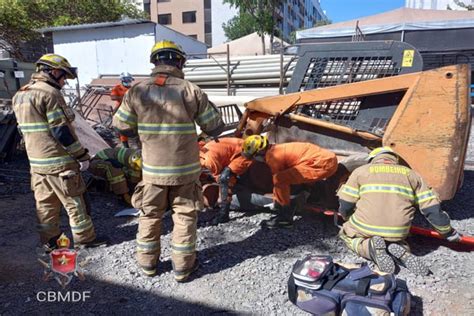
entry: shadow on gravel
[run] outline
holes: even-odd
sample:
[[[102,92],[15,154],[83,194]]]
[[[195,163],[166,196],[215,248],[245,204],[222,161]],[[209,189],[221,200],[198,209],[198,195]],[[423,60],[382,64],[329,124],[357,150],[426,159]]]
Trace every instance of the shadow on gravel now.
[[[244,240],[211,246],[198,252],[198,257],[200,261],[200,267],[195,278],[201,278],[203,275],[216,273],[232,267],[247,260],[258,256],[262,257],[280,252],[303,245],[311,245],[315,251],[326,253],[333,252],[335,246],[334,239],[337,236],[338,230],[330,221],[327,221],[325,216],[321,216],[313,213],[304,213],[302,217],[295,221],[295,226],[291,229],[268,229],[257,227],[255,233]],[[307,232],[302,234],[303,229]]]
[[[470,170],[464,170],[464,179],[463,184],[461,188],[457,193],[452,200],[443,203],[443,209],[449,214],[451,219],[456,220],[460,220],[469,219],[474,217],[474,194],[472,193],[474,190],[474,171]]]
[[[132,315],[141,313],[146,315],[237,315],[229,311],[202,304],[187,301],[161,295],[154,290],[137,289],[125,286],[110,283],[87,277],[85,281],[73,280],[66,289],[61,291],[59,286],[54,280],[44,284],[38,275],[38,282],[29,282],[21,286],[13,285],[8,287],[8,291],[2,289],[2,302],[0,306],[0,315],[38,314],[59,315],[71,314],[84,315]],[[62,296],[57,295],[59,290]]]
[[[423,316],[423,301],[421,297],[412,295],[411,309],[409,315],[414,316]]]

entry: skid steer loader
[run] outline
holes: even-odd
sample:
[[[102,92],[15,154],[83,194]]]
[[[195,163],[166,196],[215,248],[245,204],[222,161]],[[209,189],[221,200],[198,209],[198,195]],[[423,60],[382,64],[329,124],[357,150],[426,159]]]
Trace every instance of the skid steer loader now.
[[[384,42],[337,43],[314,44],[300,47],[299,59],[285,95],[261,98],[248,102],[245,111],[236,131],[238,137],[267,132],[271,141],[278,143],[292,141],[309,141],[332,150],[341,158],[355,153],[368,152],[373,148],[383,145],[390,146],[398,153],[407,165],[417,171],[439,194],[442,200],[452,199],[462,182],[463,169],[471,123],[469,90],[470,84],[470,65],[453,65],[422,72],[422,58],[415,48],[405,43],[390,41]],[[329,192],[334,196],[334,182]],[[343,175],[339,173],[337,182],[342,181]],[[322,202],[331,200],[326,196]]]

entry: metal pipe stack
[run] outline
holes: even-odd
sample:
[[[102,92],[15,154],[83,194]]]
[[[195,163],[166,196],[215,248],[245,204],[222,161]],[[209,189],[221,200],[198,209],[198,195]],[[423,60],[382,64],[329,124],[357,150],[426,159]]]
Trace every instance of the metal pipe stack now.
[[[230,85],[229,89],[230,95],[237,96],[250,96],[259,97],[275,95],[279,94],[280,76],[283,75],[283,90],[285,89],[292,76],[296,63],[296,59],[294,55],[283,55],[283,67],[286,71],[282,74],[280,68],[280,55],[265,55],[263,56],[240,56],[230,57]],[[199,59],[188,60],[183,70],[186,78],[199,86],[210,95],[225,96],[228,94],[227,71],[227,57],[221,58]]]

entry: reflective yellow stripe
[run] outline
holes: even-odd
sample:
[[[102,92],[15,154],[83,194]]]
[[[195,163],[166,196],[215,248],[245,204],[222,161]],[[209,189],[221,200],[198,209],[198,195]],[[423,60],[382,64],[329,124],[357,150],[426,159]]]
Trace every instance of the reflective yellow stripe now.
[[[125,180],[125,179],[124,175],[121,175],[113,177],[108,178],[109,184],[116,184],[122,182],[126,181]]]
[[[359,190],[350,186],[346,185],[343,185],[342,190],[341,192],[353,197],[358,198],[359,198]]]
[[[102,150],[98,152],[97,151],[96,156],[104,160],[107,160],[109,157],[106,155],[105,150]]]
[[[193,253],[195,250],[195,244],[194,242],[192,243],[173,243],[171,244],[172,252],[175,253]]]
[[[62,165],[74,162],[75,160],[71,157],[68,155],[66,156],[59,157],[43,158],[37,158],[29,157],[30,165],[36,167],[46,167],[56,165]]]
[[[143,173],[155,176],[173,176],[186,175],[201,172],[200,162],[195,163],[177,166],[154,166],[143,163],[142,169]]]
[[[409,231],[410,226],[393,227],[387,226],[379,226],[371,225],[364,223],[357,219],[355,215],[352,215],[349,220],[357,229],[369,235],[375,236],[390,237],[403,237],[407,235]]]
[[[367,184],[361,186],[359,191],[361,195],[369,193],[390,193],[399,194],[408,197],[415,200],[415,196],[413,191],[412,188],[404,186],[391,184]]]
[[[431,223],[431,224],[435,229],[441,233],[449,233],[452,229],[451,225],[442,226],[438,226]]]
[[[118,161],[123,165],[125,165],[129,162],[125,162],[125,156],[130,149],[129,149],[122,147],[118,149],[117,157]]]
[[[73,154],[81,150],[82,148],[82,146],[80,142],[77,141],[72,144],[66,147],[66,149],[69,153]]]
[[[71,230],[75,232],[76,233],[88,230],[89,229],[93,226],[92,221],[89,219],[85,219],[79,225],[75,226],[72,226],[71,224]]]
[[[437,197],[432,190],[427,190],[429,191],[425,191],[416,195],[416,199],[417,203],[420,203],[435,199],[437,199]]]
[[[214,108],[211,107],[211,108],[206,111],[198,116],[197,121],[199,124],[200,125],[205,124],[219,116],[219,113],[216,112]]]
[[[65,116],[62,110],[63,109],[55,109],[57,110],[50,111],[46,113],[47,119],[49,124],[51,124],[56,121],[65,119]]]
[[[144,252],[151,251],[159,249],[160,245],[160,242],[158,241],[150,241],[150,242],[139,240],[137,238],[137,250],[140,252]]]
[[[124,110],[120,107],[116,113],[115,116],[121,121],[128,124],[129,125],[136,126],[137,124],[137,116],[129,112]]]
[[[19,126],[23,134],[24,133],[45,132],[49,131],[49,127],[47,123],[43,122],[40,122],[36,123],[20,123]]]
[[[174,124],[168,123],[138,123],[138,130],[140,134],[168,134],[166,135],[175,134],[196,134],[196,129],[194,123],[172,123]]]

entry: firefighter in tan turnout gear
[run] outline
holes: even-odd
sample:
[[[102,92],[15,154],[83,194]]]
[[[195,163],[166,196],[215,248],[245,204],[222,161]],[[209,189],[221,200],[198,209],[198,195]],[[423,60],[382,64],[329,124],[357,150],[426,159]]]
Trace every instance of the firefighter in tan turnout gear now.
[[[449,216],[441,210],[439,199],[435,193],[422,179],[418,174],[409,168],[399,164],[398,155],[389,147],[381,147],[372,151],[369,155],[370,163],[354,170],[346,183],[340,189],[338,193],[340,205],[339,212],[346,220],[340,233],[340,237],[350,249],[359,255],[375,262],[381,271],[391,273],[395,271],[395,261],[405,266],[415,274],[426,275],[430,272],[419,258],[410,253],[409,245],[405,242],[417,207],[436,230],[450,241],[459,241],[461,235],[451,227]]]
[[[153,47],[149,61],[155,65],[150,78],[135,85],[127,92],[120,107],[114,117],[114,125],[120,133],[130,136],[138,133],[142,146],[142,168],[143,180],[142,187],[143,197],[139,199],[141,206],[134,202],[135,207],[141,210],[137,239],[137,259],[144,275],[153,276],[157,273],[157,266],[160,254],[160,241],[162,217],[167,208],[171,208],[174,225],[171,244],[173,268],[177,282],[185,282],[197,266],[195,249],[197,224],[197,212],[203,207],[201,186],[198,181],[201,171],[195,122],[210,136],[218,136],[225,126],[216,107],[208,101],[207,95],[197,86],[184,79],[182,68],[186,59],[185,54],[179,46],[170,41],[159,41]]]
[[[73,79],[77,77],[76,71],[64,57],[54,54],[45,54],[36,63],[36,72],[32,76],[30,83],[21,88],[19,92],[13,97],[13,105],[20,129],[23,135],[31,169],[31,186],[35,196],[40,237],[43,244],[50,248],[55,248],[56,240],[61,234],[59,227],[61,204],[67,212],[75,246],[95,246],[105,243],[105,240],[97,238],[94,229],[83,195],[87,189],[79,172],[86,170],[89,163],[88,151],[80,144],[71,124],[74,118],[74,114],[71,109],[67,107],[60,91],[64,85],[66,79]]]
[[[120,196],[125,203],[131,204],[130,187],[133,189],[134,186],[141,181],[141,151],[139,150],[122,147],[118,147],[114,148],[107,148],[100,151],[92,158],[89,169],[88,171],[95,176],[106,180],[111,191],[118,196]]]

